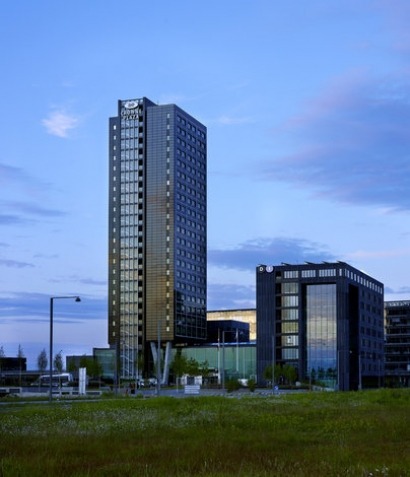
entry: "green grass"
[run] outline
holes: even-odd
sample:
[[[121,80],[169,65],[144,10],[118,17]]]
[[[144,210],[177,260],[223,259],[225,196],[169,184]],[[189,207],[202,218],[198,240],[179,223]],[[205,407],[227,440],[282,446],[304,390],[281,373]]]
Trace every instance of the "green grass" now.
[[[380,390],[353,393],[309,393],[293,395],[243,397],[239,399],[227,397],[195,397],[182,399],[168,398],[137,399],[133,398],[108,401],[18,405],[13,402],[0,407],[0,477],[31,476],[193,476],[310,476],[410,476],[410,390]]]

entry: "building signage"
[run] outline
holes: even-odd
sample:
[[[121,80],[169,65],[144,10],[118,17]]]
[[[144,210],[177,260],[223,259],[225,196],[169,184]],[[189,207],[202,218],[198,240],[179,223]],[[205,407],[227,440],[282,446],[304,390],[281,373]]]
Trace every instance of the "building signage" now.
[[[134,100],[128,100],[123,103],[123,106],[121,110],[121,116],[126,118],[127,119],[137,119],[138,115],[138,107],[142,101]]]
[[[272,273],[274,269],[274,267],[270,265],[266,266],[267,265],[259,265],[258,268],[258,272],[261,273],[265,272],[270,273]]]
[[[138,102],[136,101],[127,101],[124,105],[125,108],[128,109],[134,109],[138,106]]]

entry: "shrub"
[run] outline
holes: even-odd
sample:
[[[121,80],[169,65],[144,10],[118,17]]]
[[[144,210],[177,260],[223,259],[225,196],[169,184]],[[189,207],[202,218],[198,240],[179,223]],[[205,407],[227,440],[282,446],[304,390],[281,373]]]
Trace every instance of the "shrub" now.
[[[229,379],[226,383],[226,388],[228,392],[231,392],[239,390],[240,386],[240,384],[237,379]]]

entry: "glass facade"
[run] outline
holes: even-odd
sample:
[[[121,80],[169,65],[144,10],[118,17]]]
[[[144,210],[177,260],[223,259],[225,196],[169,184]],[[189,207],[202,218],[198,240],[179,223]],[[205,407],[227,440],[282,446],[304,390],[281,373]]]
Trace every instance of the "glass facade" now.
[[[110,118],[109,153],[109,343],[117,352],[121,377],[135,376],[138,361],[150,362],[148,343],[159,340],[169,342],[187,337],[192,340],[205,340],[206,333],[206,128],[193,118],[175,105],[158,106],[146,98],[118,101],[118,116]]]
[[[151,108],[148,115],[148,154],[151,159],[147,165],[147,174],[150,179],[147,188],[147,293],[146,297],[147,329],[146,340],[155,340],[157,335],[158,319],[161,323],[161,336],[171,341],[176,337],[189,340],[206,339],[206,130],[202,125],[174,105],[157,108]]]
[[[307,361],[307,372],[313,381],[323,382],[326,386],[334,387],[336,383],[337,353],[337,319],[336,296],[336,284],[306,285],[306,339]]]
[[[208,346],[190,347],[183,349],[182,354],[188,358],[193,358],[200,364],[207,363],[209,369],[214,371],[214,373],[221,373],[223,368],[225,369],[225,379],[237,378],[252,379],[256,379],[256,349],[254,345],[241,345],[237,346],[230,344],[226,344],[224,348],[221,346]]]

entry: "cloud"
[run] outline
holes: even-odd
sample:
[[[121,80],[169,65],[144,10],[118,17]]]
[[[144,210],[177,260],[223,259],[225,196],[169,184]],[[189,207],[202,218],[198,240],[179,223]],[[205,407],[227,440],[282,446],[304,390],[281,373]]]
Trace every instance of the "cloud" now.
[[[107,280],[105,279],[96,279],[89,277],[82,278],[75,275],[74,276],[55,278],[51,280],[50,281],[50,282],[55,283],[77,283],[85,285],[100,286],[107,286]]]
[[[35,203],[41,198],[41,204],[47,203],[44,199],[44,193],[50,186],[32,175],[26,173],[23,169],[9,165],[4,163],[0,163],[0,186],[2,194],[2,198],[0,198],[0,226],[32,224],[34,222],[33,218],[60,217],[66,215],[65,212],[55,209],[45,207]],[[18,197],[20,200],[12,200],[13,197]]]
[[[407,191],[410,174],[410,136],[407,131],[410,120],[410,72],[403,73],[375,80],[363,74],[354,74],[335,83],[320,96],[311,102],[299,116],[292,118],[273,132],[273,138],[277,142],[290,138],[290,151],[263,163],[259,169],[258,177],[263,180],[291,182],[312,191],[315,196],[346,204],[375,205],[397,210],[410,210],[410,196]]]
[[[44,188],[44,184],[40,183],[37,179],[26,173],[23,169],[3,163],[0,163],[0,184],[2,188],[18,186],[27,189],[31,190],[34,188]]]
[[[27,223],[28,221],[17,215],[11,214],[0,214],[0,226],[3,225],[13,225]]]
[[[255,308],[255,297],[256,295],[255,286],[238,285],[228,284],[217,284],[213,283],[208,285],[208,295],[207,306],[208,310],[237,309],[244,309]]]
[[[404,286],[400,287],[397,289],[389,288],[391,287],[384,287],[385,301],[391,301],[393,300],[392,296],[397,295],[404,295],[409,296],[410,292],[410,286]],[[399,296],[396,300],[400,300],[404,299]]]
[[[68,215],[63,211],[55,209],[51,209],[34,204],[32,201],[23,202],[19,201],[2,201],[0,205],[3,209],[10,209],[9,214],[0,214],[0,225],[11,225],[33,223],[33,219],[28,218],[28,216],[45,218],[50,217],[62,217]]]
[[[66,213],[62,211],[54,209],[51,209],[36,205],[31,202],[13,201],[8,201],[6,202],[2,202],[1,205],[4,208],[9,208],[25,214],[36,216],[45,217],[60,217],[66,215]]]
[[[406,257],[410,256],[410,248],[404,248],[402,249],[392,249],[370,250],[359,250],[348,253],[345,258],[348,260],[378,259],[400,257]]]
[[[37,253],[32,256],[35,258],[39,258],[48,260],[52,260],[57,258],[60,256],[57,254],[51,254]]]
[[[279,264],[283,262],[294,263],[302,263],[305,261],[331,261],[336,259],[331,253],[325,250],[325,246],[321,244],[301,239],[285,238],[267,239],[256,239],[245,242],[241,244],[235,249],[224,250],[208,249],[208,265],[214,266],[220,268],[227,268],[254,272],[258,264]]]
[[[247,117],[235,117],[224,115],[222,115],[215,120],[216,123],[224,125],[230,125],[245,124],[254,122],[251,118]]]
[[[393,51],[394,52],[408,56],[410,52],[410,36],[408,28],[408,25],[410,21],[410,5],[408,0],[396,0],[393,2],[390,0],[379,0],[375,7],[381,9],[384,18],[389,25],[394,38],[393,42],[391,46]]]
[[[266,264],[277,265],[283,262],[292,263],[335,261],[336,257],[326,250],[324,245],[306,240],[282,237],[271,239],[261,238],[247,241],[232,249],[208,249],[208,265],[209,275],[212,268],[216,269],[213,273],[221,278],[219,284],[215,280],[208,284],[208,295],[207,306],[209,310],[224,309],[243,309],[255,307],[255,281],[256,267],[260,264]],[[226,270],[235,270],[235,282],[243,280],[243,283],[234,283],[226,274]],[[242,278],[238,277],[238,271],[250,273],[244,274]]]
[[[1,259],[0,257],[0,267],[17,268],[34,268],[33,264],[27,262],[23,262],[9,259]]]
[[[32,323],[34,320],[38,322],[48,322],[50,310],[50,296],[42,293],[26,293],[22,292],[0,296],[0,325],[15,321]],[[64,323],[77,323],[92,320],[99,320],[106,317],[107,311],[107,304],[106,297],[100,298],[79,295],[81,296],[81,302],[77,304],[70,300],[66,299],[54,303],[55,313],[54,320]],[[66,296],[77,295],[77,292],[71,293],[69,292],[62,295]]]
[[[11,182],[22,181],[27,180],[27,176],[22,169],[2,163],[0,163],[0,184],[7,184]]]
[[[50,209],[35,205],[31,202],[22,202],[2,201],[0,205],[3,209],[10,209],[9,213],[0,214],[0,226],[31,224],[36,221],[28,216],[45,218],[52,217],[61,217],[66,215],[66,213],[62,211],[54,209]]]
[[[107,280],[98,280],[91,278],[86,278],[78,280],[80,281],[78,282],[85,285],[106,286],[107,286]]]
[[[4,163],[0,163],[0,186],[4,196],[8,198],[13,195],[9,192],[12,191],[17,197],[22,197],[22,195],[28,195],[30,198],[30,203],[40,195],[43,195],[44,191],[50,187],[50,185],[30,174],[26,173],[24,169],[8,165]],[[4,202],[1,207],[4,208],[4,203]]]
[[[49,113],[48,117],[42,120],[42,124],[46,127],[47,132],[52,135],[63,138],[67,138],[69,134],[70,130],[74,129],[78,126],[79,120],[78,118],[63,111],[53,111]]]

